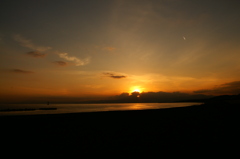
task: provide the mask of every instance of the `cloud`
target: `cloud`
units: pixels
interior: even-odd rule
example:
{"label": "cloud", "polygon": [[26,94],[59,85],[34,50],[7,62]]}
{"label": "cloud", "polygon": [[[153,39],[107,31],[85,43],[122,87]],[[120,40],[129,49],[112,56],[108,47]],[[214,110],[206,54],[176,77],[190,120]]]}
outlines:
{"label": "cloud", "polygon": [[28,71],[20,69],[14,69],[10,71],[14,73],[27,74],[31,74],[35,72],[29,71]]}
{"label": "cloud", "polygon": [[28,52],[27,55],[32,57],[41,58],[46,56],[46,54],[38,52],[39,51],[30,51],[32,52]]}
{"label": "cloud", "polygon": [[59,57],[69,61],[71,61],[75,62],[75,65],[78,66],[82,66],[88,64],[90,62],[90,58],[80,59],[74,56],[69,56],[68,53],[58,53]]}
{"label": "cloud", "polygon": [[63,61],[55,61],[52,63],[54,63],[59,66],[64,66],[68,65],[68,63]]}
{"label": "cloud", "polygon": [[103,76],[109,77],[115,79],[122,79],[128,77],[125,75],[119,75],[115,73],[105,72],[101,74],[105,75]]}
{"label": "cloud", "polygon": [[231,94],[240,94],[240,81],[235,81],[231,82],[219,85],[212,89],[205,89],[194,91],[194,93],[212,94],[216,95]]}
{"label": "cloud", "polygon": [[27,39],[24,37],[18,34],[16,35],[14,35],[14,39],[18,42],[19,42],[21,46],[37,51],[42,52],[46,51],[51,49],[51,47],[37,46],[36,44],[32,43],[32,41],[28,39]]}

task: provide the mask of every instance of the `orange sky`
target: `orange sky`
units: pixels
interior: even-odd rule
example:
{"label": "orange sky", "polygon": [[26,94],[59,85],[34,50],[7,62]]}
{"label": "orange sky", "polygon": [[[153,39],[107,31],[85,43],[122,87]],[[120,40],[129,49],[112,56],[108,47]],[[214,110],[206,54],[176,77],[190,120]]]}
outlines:
{"label": "orange sky", "polygon": [[0,98],[1,102],[12,101],[38,101],[42,100],[69,101],[96,99],[117,95],[123,92],[130,92],[136,89],[146,92],[153,91],[198,93],[216,95],[225,94],[235,94],[240,93],[240,28],[240,14],[238,1],[192,1],[182,0],[176,1],[172,0],[166,1],[142,0],[134,1],[121,0],[89,1],[45,1],[33,2],[29,0],[15,4],[5,1],[0,7],[0,18],[1,22],[0,31]]}

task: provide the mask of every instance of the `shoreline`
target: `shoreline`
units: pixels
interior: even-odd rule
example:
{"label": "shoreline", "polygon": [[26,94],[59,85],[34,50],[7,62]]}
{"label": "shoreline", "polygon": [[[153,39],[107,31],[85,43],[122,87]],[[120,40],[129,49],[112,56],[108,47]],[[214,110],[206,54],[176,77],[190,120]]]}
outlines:
{"label": "shoreline", "polygon": [[26,115],[30,115],[51,114],[56,114],[77,113],[84,113],[99,112],[103,112],[126,111],[149,110],[167,109],[169,108],[188,107],[196,105],[200,105],[204,103],[188,102],[178,102],[176,103],[109,103],[105,104],[101,103],[95,104],[64,104],[54,104],[50,107],[45,107],[45,105],[30,105],[32,104],[27,105],[23,104],[10,106],[9,108],[5,107],[5,109],[0,109],[0,116],[5,116]]}
{"label": "shoreline", "polygon": [[57,110],[57,108],[20,108],[18,109],[1,109],[0,112],[8,112],[21,111],[29,111],[42,110]]}
{"label": "shoreline", "polygon": [[154,152],[160,152],[165,149],[171,150],[175,150],[183,147],[190,150],[196,150],[203,147],[206,149],[223,149],[229,147],[229,141],[234,142],[238,135],[237,130],[238,126],[239,113],[237,105],[197,105],[195,106],[160,109],[121,111],[92,112],[59,114],[28,115],[24,116],[0,116],[0,122],[2,130],[1,135],[5,137],[4,144],[10,146],[9,149],[21,149],[18,143],[23,143],[28,146],[26,148],[32,150],[35,146],[42,147],[45,153],[52,153],[61,155],[64,152],[74,154],[78,156],[83,154],[96,153],[108,153],[109,151],[118,153],[131,151]]}

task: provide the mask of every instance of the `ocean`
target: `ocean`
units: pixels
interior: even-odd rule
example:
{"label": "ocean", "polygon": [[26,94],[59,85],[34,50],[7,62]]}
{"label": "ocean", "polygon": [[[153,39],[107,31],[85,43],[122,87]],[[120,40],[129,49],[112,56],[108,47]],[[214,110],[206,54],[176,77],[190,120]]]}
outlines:
{"label": "ocean", "polygon": [[[184,103],[118,103],[96,104],[49,104],[51,105],[43,104],[0,104],[0,116],[13,115],[27,115],[48,114],[57,114],[70,113],[91,112],[112,111],[136,110],[157,109],[169,108],[178,107],[183,107],[203,104],[201,103],[194,103],[186,102]],[[56,109],[47,109],[49,108],[58,108]]]}

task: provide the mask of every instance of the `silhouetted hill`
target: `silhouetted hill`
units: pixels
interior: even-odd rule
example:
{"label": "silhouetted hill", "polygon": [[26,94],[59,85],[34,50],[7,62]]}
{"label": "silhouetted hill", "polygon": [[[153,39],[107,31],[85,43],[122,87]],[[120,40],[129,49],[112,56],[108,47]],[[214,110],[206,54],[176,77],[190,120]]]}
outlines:
{"label": "silhouetted hill", "polygon": [[240,104],[240,94],[238,95],[226,95],[216,96],[206,100],[204,103],[207,104]]}
{"label": "silhouetted hill", "polygon": [[204,102],[206,98],[207,99],[208,99],[214,96],[212,96],[200,94],[191,94],[179,92],[141,92],[143,93],[135,92],[130,93],[132,94],[127,93],[123,93],[114,97],[113,97],[110,99],[95,101],[90,101],[85,103],[157,103],[176,102]]}

